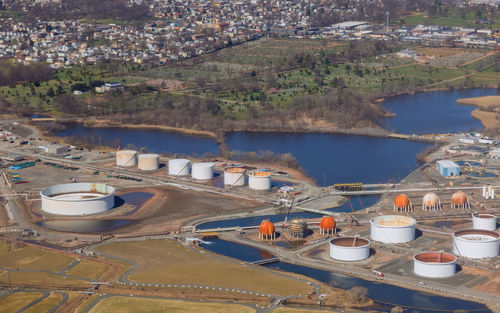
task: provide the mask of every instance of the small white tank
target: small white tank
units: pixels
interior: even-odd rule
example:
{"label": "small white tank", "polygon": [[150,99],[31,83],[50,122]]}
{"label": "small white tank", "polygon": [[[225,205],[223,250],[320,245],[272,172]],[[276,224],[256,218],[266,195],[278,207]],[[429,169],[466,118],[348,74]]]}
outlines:
{"label": "small white tank", "polygon": [[245,184],[245,169],[243,168],[233,167],[231,168],[227,168],[224,172],[224,185],[235,186],[244,186]]}
{"label": "small white tank", "polygon": [[414,257],[414,273],[419,276],[433,278],[446,278],[455,275],[456,271],[456,261],[457,259],[455,255],[448,253],[436,251],[430,251],[417,254]]}
{"label": "small white tank", "polygon": [[271,187],[271,175],[269,172],[263,171],[257,171],[250,173],[248,176],[248,185],[250,189],[257,190],[269,190]]}
{"label": "small white tank", "polygon": [[370,241],[364,238],[358,237],[338,237],[340,238],[335,238],[330,241],[330,257],[337,260],[344,261],[358,261],[366,259],[370,256]]}
{"label": "small white tank", "polygon": [[453,250],[456,255],[471,258],[491,258],[496,257],[499,253],[500,236],[498,233],[491,231],[479,229],[467,229],[465,230],[456,231],[453,235]]}
{"label": "small white tank", "polygon": [[131,150],[120,150],[116,152],[116,166],[127,167],[136,166],[137,164],[137,151]]}
{"label": "small white tank", "polygon": [[159,167],[159,155],[157,154],[140,154],[138,158],[138,168],[141,170],[148,171],[157,170]]}
{"label": "small white tank", "polygon": [[472,214],[472,217],[473,229],[482,229],[486,230],[495,231],[497,228],[497,223],[496,216],[492,214],[486,213],[478,213],[476,212]]}
{"label": "small white tank", "polygon": [[189,173],[190,167],[189,169],[190,161],[187,159],[170,159],[168,162],[168,174],[171,176],[185,176],[189,175]]}
{"label": "small white tank", "polygon": [[209,180],[213,178],[213,170],[214,164],[209,162],[202,162],[198,163],[193,163],[192,165],[192,169],[191,174],[193,179],[200,180]]}

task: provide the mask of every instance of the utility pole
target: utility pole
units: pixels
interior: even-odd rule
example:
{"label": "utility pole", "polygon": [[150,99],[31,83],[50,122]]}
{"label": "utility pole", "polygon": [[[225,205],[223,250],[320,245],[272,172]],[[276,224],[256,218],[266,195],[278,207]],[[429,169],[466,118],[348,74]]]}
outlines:
{"label": "utility pole", "polygon": [[386,32],[389,32],[389,15],[390,15],[389,11],[386,11]]}

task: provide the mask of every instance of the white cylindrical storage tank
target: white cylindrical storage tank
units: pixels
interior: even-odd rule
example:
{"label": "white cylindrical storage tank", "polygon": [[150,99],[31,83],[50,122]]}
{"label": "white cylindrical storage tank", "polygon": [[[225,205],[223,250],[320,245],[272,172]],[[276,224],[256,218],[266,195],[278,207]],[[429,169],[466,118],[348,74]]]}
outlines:
{"label": "white cylindrical storage tank", "polygon": [[492,214],[486,213],[477,213],[477,212],[472,214],[472,217],[473,229],[482,229],[486,230],[495,231],[497,228],[497,223],[496,216]]}
{"label": "white cylindrical storage tank", "polygon": [[250,189],[257,190],[269,190],[271,187],[271,175],[269,172],[263,171],[257,171],[250,173],[248,176],[248,185]]}
{"label": "white cylindrical storage tank", "polygon": [[84,215],[100,213],[113,208],[115,204],[114,194],[116,189],[106,184],[98,183],[72,183],[68,184],[64,184],[51,186],[44,189],[40,192],[41,198],[41,207],[43,211],[52,214],[72,216]]}
{"label": "white cylindrical storage tank", "polygon": [[170,159],[168,162],[168,174],[171,176],[185,176],[189,175],[189,169],[190,161],[187,159]]}
{"label": "white cylindrical storage tank", "polygon": [[138,165],[137,164],[137,151],[131,150],[120,150],[116,152],[116,166],[129,167]]}
{"label": "white cylindrical storage tank", "polygon": [[371,239],[377,241],[387,243],[402,243],[411,241],[415,239],[415,228],[416,220],[410,217],[401,215],[384,215],[375,217],[370,220],[371,228]]}
{"label": "white cylindrical storage tank", "polygon": [[496,257],[499,253],[500,234],[492,231],[476,229],[470,229],[468,230],[464,230],[458,231],[453,234],[453,245],[454,253],[457,255],[469,258],[489,258]]}
{"label": "white cylindrical storage tank", "polygon": [[209,180],[213,178],[213,170],[214,164],[212,163],[206,162],[202,162],[200,163],[193,163],[192,166],[191,175],[192,173],[192,178],[198,180]]}
{"label": "white cylindrical storage tank", "polygon": [[337,260],[344,261],[358,261],[366,259],[370,256],[370,241],[366,239],[358,237],[338,237],[340,238],[335,238],[330,241],[330,257]]}
{"label": "white cylindrical storage tank", "polygon": [[148,171],[157,170],[159,167],[159,155],[157,154],[140,154],[138,158],[138,168],[141,170]]}
{"label": "white cylindrical storage tank", "polygon": [[456,262],[457,258],[452,254],[443,252],[435,251],[430,251],[417,254],[414,257],[414,273],[419,276],[431,278],[445,278],[453,276],[456,272]]}
{"label": "white cylindrical storage tank", "polygon": [[233,168],[229,168],[225,169],[224,174],[224,185],[235,186],[244,186],[245,184],[245,170],[244,168],[232,167]]}

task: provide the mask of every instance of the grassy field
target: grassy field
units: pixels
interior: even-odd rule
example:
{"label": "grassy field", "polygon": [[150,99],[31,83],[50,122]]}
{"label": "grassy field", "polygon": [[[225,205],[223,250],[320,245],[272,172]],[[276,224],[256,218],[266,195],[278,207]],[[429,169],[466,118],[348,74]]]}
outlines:
{"label": "grassy field", "polygon": [[[443,8],[442,13],[436,12],[435,16],[431,16],[422,13],[410,15],[402,18],[403,23],[409,25],[440,25],[445,26],[468,27],[478,27],[487,28],[491,27],[496,28],[500,27],[500,15],[492,16],[488,15],[484,9],[481,15],[478,11],[479,10],[471,9],[448,8],[446,12]],[[488,25],[481,25],[474,22],[479,19],[489,19],[494,21],[494,24]]]}
{"label": "grassy field", "polygon": [[17,292],[10,295],[0,300],[0,313],[10,313],[15,312],[42,296],[42,294],[37,292]]}
{"label": "grassy field", "polygon": [[0,241],[0,267],[24,270],[35,270],[58,271],[62,270],[63,268],[72,263],[73,258],[65,255],[51,252],[48,251],[27,246],[14,249],[8,252],[8,246],[4,241]]}
{"label": "grassy field", "polygon": [[66,272],[66,274],[74,276],[86,278],[95,280],[102,276],[106,272],[109,270],[109,265],[107,265],[102,263],[92,262],[84,260]]}
{"label": "grassy field", "polygon": [[100,301],[90,312],[95,313],[119,312],[124,313],[138,313],[142,312],[147,313],[165,312],[174,313],[210,313],[214,312],[221,313],[251,313],[256,311],[252,308],[241,305],[220,303],[203,303],[187,301],[175,300],[137,298],[119,297],[106,298]]}
{"label": "grassy field", "polygon": [[[49,283],[55,285],[62,287],[71,286],[89,286],[88,282],[72,278],[60,276],[59,275],[43,272],[10,272],[10,284],[27,284],[39,286],[44,286]],[[0,277],[0,282],[5,283],[9,282],[9,276],[4,272]]]}
{"label": "grassy field", "polygon": [[333,312],[337,313],[341,311],[320,310],[303,309],[297,308],[278,308],[269,312],[274,313],[322,313]]}
{"label": "grassy field", "polygon": [[61,301],[63,297],[61,294],[52,293],[46,298],[39,303],[35,305],[24,311],[22,312],[27,313],[32,313],[47,312],[51,309]]}
{"label": "grassy field", "polygon": [[99,251],[135,260],[138,265],[136,270],[129,276],[130,280],[139,282],[160,283],[195,284],[223,287],[239,288],[254,291],[276,294],[290,295],[297,294],[307,294],[310,289],[306,283],[288,278],[252,267],[238,264],[192,251],[172,241],[162,241],[158,240],[145,242],[123,242],[110,244],[99,247]]}

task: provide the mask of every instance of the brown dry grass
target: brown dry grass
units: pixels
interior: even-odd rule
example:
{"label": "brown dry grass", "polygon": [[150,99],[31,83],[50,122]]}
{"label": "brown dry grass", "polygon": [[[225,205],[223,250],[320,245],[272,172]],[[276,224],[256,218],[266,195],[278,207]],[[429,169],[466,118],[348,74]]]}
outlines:
{"label": "brown dry grass", "polygon": [[489,96],[457,99],[457,103],[467,105],[472,105],[478,107],[470,114],[475,118],[479,119],[483,125],[486,129],[490,129],[500,127],[500,95],[496,95],[494,96]]}
{"label": "brown dry grass", "polygon": [[208,303],[188,301],[178,300],[154,299],[125,297],[119,296],[101,300],[90,312],[95,313],[116,311],[126,313],[147,312],[155,313],[153,312],[188,313],[209,313],[213,312],[228,313],[251,313],[256,311],[249,307],[237,304],[215,303]]}
{"label": "brown dry grass", "polygon": [[63,297],[61,294],[52,293],[46,298],[39,303],[35,305],[24,311],[22,312],[27,313],[32,313],[47,312],[60,302]]}
{"label": "brown dry grass", "polygon": [[11,246],[10,251],[7,243],[3,241],[0,241],[0,267],[27,270],[38,270],[57,271],[61,270],[72,262],[73,258],[65,255],[52,252],[27,246],[21,247],[17,247]]}
{"label": "brown dry grass", "polygon": [[461,271],[465,274],[470,274],[478,276],[484,276],[488,277],[488,281],[484,283],[477,285],[473,286],[472,288],[488,292],[496,295],[500,297],[500,275],[495,271],[487,271],[471,267],[463,266]]}
{"label": "brown dry grass", "polygon": [[108,244],[99,248],[100,251],[135,260],[138,265],[136,270],[129,276],[130,280],[141,282],[160,283],[195,284],[231,288],[236,288],[275,294],[289,295],[298,294],[307,294],[311,288],[303,282],[298,281],[265,271],[259,270],[251,266],[245,266],[211,256],[198,253],[180,245],[176,242],[155,240],[144,242],[123,242]]}
{"label": "brown dry grass", "polygon": [[20,309],[27,305],[36,299],[42,296],[42,294],[37,292],[17,292],[6,297],[0,300],[0,313],[15,312]]}
{"label": "brown dry grass", "polygon": [[462,98],[457,100],[457,103],[461,104],[472,105],[482,108],[489,109],[496,109],[494,108],[500,107],[500,95],[495,95],[491,96],[476,97],[468,98]]}

